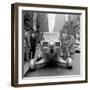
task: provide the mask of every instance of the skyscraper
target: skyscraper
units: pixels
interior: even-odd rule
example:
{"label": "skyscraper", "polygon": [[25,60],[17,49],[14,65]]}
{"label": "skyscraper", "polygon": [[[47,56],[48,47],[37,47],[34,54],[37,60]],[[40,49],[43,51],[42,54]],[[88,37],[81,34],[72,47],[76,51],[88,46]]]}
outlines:
{"label": "skyscraper", "polygon": [[62,28],[65,22],[65,15],[63,14],[56,14],[55,21],[54,33],[55,32],[60,32],[60,31]]}
{"label": "skyscraper", "polygon": [[49,30],[48,26],[48,22],[47,13],[37,13],[37,24],[40,26],[38,28],[40,32],[48,32]]}

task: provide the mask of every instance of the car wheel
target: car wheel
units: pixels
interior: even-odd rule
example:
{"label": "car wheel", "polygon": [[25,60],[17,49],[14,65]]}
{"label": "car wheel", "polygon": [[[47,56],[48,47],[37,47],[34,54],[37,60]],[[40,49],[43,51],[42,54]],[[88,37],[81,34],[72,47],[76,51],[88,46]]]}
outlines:
{"label": "car wheel", "polygon": [[72,69],[72,58],[70,56],[67,60],[67,67],[68,69]]}
{"label": "car wheel", "polygon": [[36,60],[35,59],[31,59],[30,62],[30,70],[33,71],[35,70],[36,66]]}

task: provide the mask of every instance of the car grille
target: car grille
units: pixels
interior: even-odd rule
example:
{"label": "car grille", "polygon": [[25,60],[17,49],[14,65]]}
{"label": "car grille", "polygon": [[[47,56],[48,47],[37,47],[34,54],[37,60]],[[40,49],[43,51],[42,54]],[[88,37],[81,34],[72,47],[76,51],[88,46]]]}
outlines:
{"label": "car grille", "polygon": [[50,50],[50,53],[54,53],[54,51],[52,47]]}

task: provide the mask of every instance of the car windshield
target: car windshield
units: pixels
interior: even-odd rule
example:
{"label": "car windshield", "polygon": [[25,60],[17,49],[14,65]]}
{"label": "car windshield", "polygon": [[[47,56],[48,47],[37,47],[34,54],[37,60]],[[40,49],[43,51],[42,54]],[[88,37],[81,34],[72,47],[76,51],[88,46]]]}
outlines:
{"label": "car windshield", "polygon": [[52,42],[58,41],[59,37],[59,33],[55,32],[52,33],[48,32],[44,32],[44,37],[45,41]]}

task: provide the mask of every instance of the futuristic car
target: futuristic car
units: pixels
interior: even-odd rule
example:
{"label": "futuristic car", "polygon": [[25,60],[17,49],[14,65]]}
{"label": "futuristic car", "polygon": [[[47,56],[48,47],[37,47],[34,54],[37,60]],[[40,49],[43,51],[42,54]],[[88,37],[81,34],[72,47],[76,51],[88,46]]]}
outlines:
{"label": "futuristic car", "polygon": [[62,44],[60,40],[59,39],[59,34],[54,32],[54,33],[45,32],[43,36],[44,36],[44,40],[41,41],[38,54],[39,55],[35,56],[35,58],[30,60],[30,70],[33,70],[37,68],[37,66],[44,64],[45,65],[54,64],[60,66],[61,63],[65,64],[68,69],[72,69],[72,58],[71,58],[67,56],[66,60],[65,58],[64,60],[62,56],[61,58],[61,44]]}

